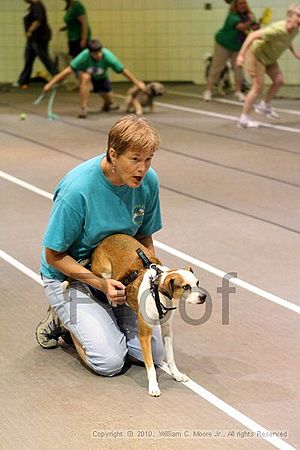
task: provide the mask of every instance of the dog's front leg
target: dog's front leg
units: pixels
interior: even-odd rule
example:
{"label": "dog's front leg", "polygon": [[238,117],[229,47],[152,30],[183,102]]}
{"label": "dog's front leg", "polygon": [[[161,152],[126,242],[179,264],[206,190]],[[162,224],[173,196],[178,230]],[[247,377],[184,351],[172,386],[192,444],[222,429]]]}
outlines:
{"label": "dog's front leg", "polygon": [[146,368],[148,377],[149,387],[149,395],[154,397],[158,397],[161,393],[158,385],[157,378],[152,356],[151,343],[152,331],[152,327],[145,323],[140,313],[138,317],[138,322],[139,338]]}
{"label": "dog's front leg", "polygon": [[125,102],[125,112],[129,112],[128,113],[132,111],[133,106],[132,99],[132,95],[127,95]]}
{"label": "dog's front leg", "polygon": [[154,103],[152,98],[150,101],[149,108],[149,112],[152,113],[154,112]]}
{"label": "dog's front leg", "polygon": [[135,114],[138,115],[142,115],[143,113],[143,111],[141,103],[135,98],[134,100],[133,98],[133,105],[135,110]]}
{"label": "dog's front leg", "polygon": [[171,326],[172,317],[169,320],[161,324],[162,335],[164,341],[166,360],[167,364],[174,379],[177,381],[185,382],[189,380],[188,376],[180,372],[177,367],[174,358],[173,347],[172,324]]}

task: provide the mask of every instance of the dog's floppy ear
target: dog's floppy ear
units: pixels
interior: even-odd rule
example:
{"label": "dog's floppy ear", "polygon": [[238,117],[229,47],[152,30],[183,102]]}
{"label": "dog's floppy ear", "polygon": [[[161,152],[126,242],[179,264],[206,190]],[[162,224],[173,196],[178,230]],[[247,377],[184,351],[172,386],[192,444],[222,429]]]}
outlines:
{"label": "dog's floppy ear", "polygon": [[152,90],[153,86],[153,82],[146,84],[146,92],[148,95],[152,95],[153,94]]}
{"label": "dog's floppy ear", "polygon": [[174,298],[173,297],[173,290],[174,286],[175,276],[169,275],[165,278],[165,279],[163,283],[160,284],[159,288],[159,292],[161,293],[170,299]]}
{"label": "dog's floppy ear", "polygon": [[184,270],[189,271],[194,274],[194,272],[192,268],[190,267],[185,267]]}

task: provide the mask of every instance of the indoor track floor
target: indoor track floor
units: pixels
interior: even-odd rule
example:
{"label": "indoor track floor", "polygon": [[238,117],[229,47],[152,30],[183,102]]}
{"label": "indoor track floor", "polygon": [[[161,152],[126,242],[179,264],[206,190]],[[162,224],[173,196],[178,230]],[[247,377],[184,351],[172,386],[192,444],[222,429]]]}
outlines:
{"label": "indoor track floor", "polygon": [[[184,84],[169,84],[166,95],[157,102],[155,112],[146,115],[159,130],[162,142],[153,164],[160,177],[164,229],[154,236],[158,255],[167,266],[191,266],[210,295],[212,310],[209,315],[209,304],[188,306],[185,314],[177,312],[174,321],[174,348],[178,367],[192,379],[186,384],[174,382],[163,369],[157,369],[162,394],[160,398],[150,398],[147,393],[146,371],[143,367],[133,366],[122,376],[103,378],[92,373],[81,364],[73,347],[62,345],[52,350],[45,350],[38,346],[34,335],[35,327],[45,314],[46,302],[38,274],[42,238],[51,207],[51,194],[60,178],[79,163],[106,150],[107,131],[124,112],[101,113],[99,99],[93,94],[90,103],[91,112],[86,120],[78,120],[78,92],[59,91],[53,107],[60,119],[51,122],[47,118],[47,100],[35,107],[32,102],[40,95],[40,88],[31,88],[26,92],[10,89],[0,91],[1,205],[1,320],[0,335],[1,449],[128,449],[156,448],[169,449],[239,449],[300,448],[299,268],[300,242],[300,102],[286,96],[274,102],[282,117],[275,122],[253,114],[263,125],[258,129],[238,129],[236,123],[242,107],[234,102],[214,101],[206,104],[202,100],[200,87]],[[229,301],[219,291],[224,273],[235,272],[237,278],[230,281]],[[126,84],[115,84],[117,99],[121,104]],[[201,325],[198,321],[205,313],[209,316]],[[28,114],[26,120],[20,120],[20,112]]]}

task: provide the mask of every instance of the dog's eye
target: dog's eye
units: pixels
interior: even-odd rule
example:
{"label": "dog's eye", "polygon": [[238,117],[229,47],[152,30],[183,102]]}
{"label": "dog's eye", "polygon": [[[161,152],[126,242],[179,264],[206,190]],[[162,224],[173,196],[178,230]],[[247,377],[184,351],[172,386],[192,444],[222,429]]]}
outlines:
{"label": "dog's eye", "polygon": [[196,283],[196,285],[199,289],[199,279]]}
{"label": "dog's eye", "polygon": [[184,285],[183,288],[185,290],[187,290],[191,289],[191,286],[188,284]]}

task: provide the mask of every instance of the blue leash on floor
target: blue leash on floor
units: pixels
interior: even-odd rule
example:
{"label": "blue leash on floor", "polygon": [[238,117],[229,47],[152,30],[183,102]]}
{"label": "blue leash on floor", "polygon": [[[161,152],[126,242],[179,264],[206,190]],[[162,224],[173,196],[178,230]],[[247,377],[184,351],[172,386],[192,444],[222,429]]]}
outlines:
{"label": "blue leash on floor", "polygon": [[[47,108],[47,112],[48,120],[56,120],[60,117],[58,115],[53,112],[53,105],[57,91],[58,87],[57,85],[54,85],[51,91],[48,102]],[[48,93],[44,92],[32,103],[36,106],[40,104],[44,99],[47,94]]]}

